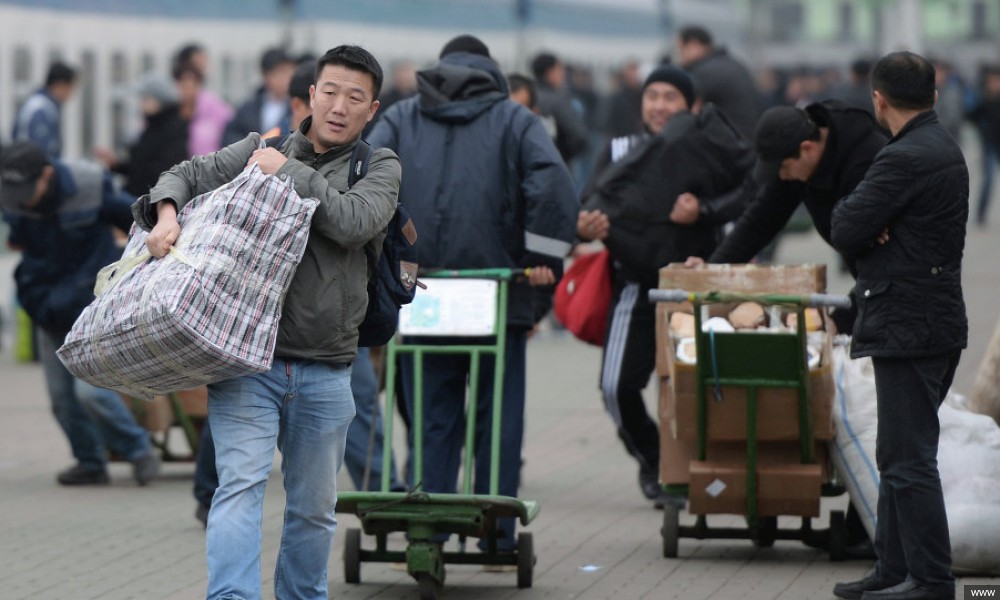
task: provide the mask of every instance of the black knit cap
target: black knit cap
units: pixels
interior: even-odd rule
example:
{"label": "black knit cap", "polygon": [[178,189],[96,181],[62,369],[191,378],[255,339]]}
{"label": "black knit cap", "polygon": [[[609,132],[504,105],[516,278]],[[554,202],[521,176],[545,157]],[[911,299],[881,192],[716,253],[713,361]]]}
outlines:
{"label": "black knit cap", "polygon": [[696,99],[695,86],[692,78],[687,72],[679,68],[667,65],[663,65],[658,67],[651,72],[646,79],[643,85],[643,92],[651,84],[655,82],[661,82],[669,84],[675,87],[684,97],[687,102],[689,110],[692,107]]}
{"label": "black knit cap", "polygon": [[491,58],[488,47],[480,40],[474,36],[465,34],[456,37],[445,44],[440,53],[439,59],[449,54],[457,52],[465,52],[479,55]]}

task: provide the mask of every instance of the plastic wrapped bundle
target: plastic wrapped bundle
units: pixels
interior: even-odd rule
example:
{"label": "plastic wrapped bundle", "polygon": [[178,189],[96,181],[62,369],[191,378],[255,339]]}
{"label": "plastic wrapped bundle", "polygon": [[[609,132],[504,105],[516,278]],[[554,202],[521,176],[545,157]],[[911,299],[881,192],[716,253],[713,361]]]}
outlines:
{"label": "plastic wrapped bundle", "polygon": [[193,387],[270,369],[283,299],[306,247],[311,219],[319,201],[299,198],[289,181],[263,174],[255,164],[229,183],[188,203],[177,217],[183,230],[174,249],[163,259],[152,259],[145,248],[147,233],[134,226],[122,259],[101,271],[95,291],[97,298],[80,316],[57,354],[71,372],[88,383],[139,397]]}

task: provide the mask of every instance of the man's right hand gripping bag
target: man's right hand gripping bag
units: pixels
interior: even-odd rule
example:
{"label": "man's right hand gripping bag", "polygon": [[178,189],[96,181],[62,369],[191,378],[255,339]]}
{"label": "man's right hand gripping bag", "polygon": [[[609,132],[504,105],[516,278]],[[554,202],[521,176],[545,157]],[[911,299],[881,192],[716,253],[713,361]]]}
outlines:
{"label": "man's right hand gripping bag", "polygon": [[147,233],[134,225],[122,260],[105,268],[98,276],[97,297],[78,319],[57,354],[71,373],[89,383],[141,398],[268,370],[271,366],[283,300],[307,243],[312,216],[319,200],[299,198],[290,182],[265,174],[254,164],[225,186],[192,199],[177,216],[183,230],[174,249],[163,259],[152,258],[145,249]]}

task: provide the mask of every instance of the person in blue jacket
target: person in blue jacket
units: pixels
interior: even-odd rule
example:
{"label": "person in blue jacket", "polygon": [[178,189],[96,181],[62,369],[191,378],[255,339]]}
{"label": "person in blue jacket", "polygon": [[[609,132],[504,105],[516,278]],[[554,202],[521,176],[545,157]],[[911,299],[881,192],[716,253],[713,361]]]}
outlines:
{"label": "person in blue jacket", "polygon": [[29,96],[19,110],[14,123],[12,134],[12,140],[32,141],[39,145],[51,159],[58,159],[62,156],[61,117],[62,107],[71,97],[76,88],[77,76],[75,69],[57,60],[50,65],[44,86]]}
{"label": "person in blue jacket", "polygon": [[[436,65],[418,73],[418,95],[395,103],[377,123],[367,140],[374,147],[389,147],[400,157],[404,174],[398,201],[406,206],[420,234],[420,266],[454,269],[510,267],[534,267],[528,281],[513,283],[510,294],[502,405],[499,494],[516,497],[519,482],[525,397],[525,354],[527,335],[534,323],[532,287],[553,283],[574,238],[578,202],[571,177],[543,124],[530,110],[510,100],[507,82],[484,43],[471,35],[461,35],[445,44]],[[455,492],[460,461],[469,360],[465,356],[428,356],[424,363],[424,469],[422,487],[427,492]],[[484,356],[479,389],[472,392],[472,409],[477,410],[474,492],[488,493],[493,369],[494,361]],[[498,550],[514,550],[514,519],[501,520]],[[412,370],[403,364],[404,397],[412,402]],[[454,338],[433,338],[434,343],[456,343]]]}
{"label": "person in blue jacket", "polygon": [[98,271],[121,256],[110,226],[126,231],[132,226],[131,205],[133,198],[116,190],[108,172],[94,163],[52,161],[35,142],[19,141],[4,147],[0,159],[0,209],[10,228],[9,245],[23,253],[15,274],[18,301],[38,328],[38,349],[54,414],[67,437],[77,464],[57,474],[57,481],[63,485],[108,484],[107,455],[108,449],[132,462],[134,479],[144,486],[159,472],[160,460],[152,446],[148,433],[140,426],[115,392],[97,388],[73,377],[55,354],[80,313],[94,299],[93,290]]}

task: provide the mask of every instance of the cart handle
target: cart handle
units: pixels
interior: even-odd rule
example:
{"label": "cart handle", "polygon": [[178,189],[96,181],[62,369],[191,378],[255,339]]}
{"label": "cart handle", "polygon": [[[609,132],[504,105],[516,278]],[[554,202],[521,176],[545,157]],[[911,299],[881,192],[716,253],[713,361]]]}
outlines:
{"label": "cart handle", "polygon": [[708,303],[752,301],[767,305],[780,304],[788,304],[812,307],[830,307],[848,309],[852,306],[851,299],[845,295],[823,294],[819,293],[800,295],[746,294],[714,291],[704,292],[692,292],[676,289],[654,289],[649,291],[649,302],[684,302],[688,301]]}
{"label": "cart handle", "polygon": [[510,280],[522,276],[530,276],[531,268],[486,268],[484,269],[430,269],[426,271],[421,270],[420,277],[431,278],[458,278],[481,279]]}

